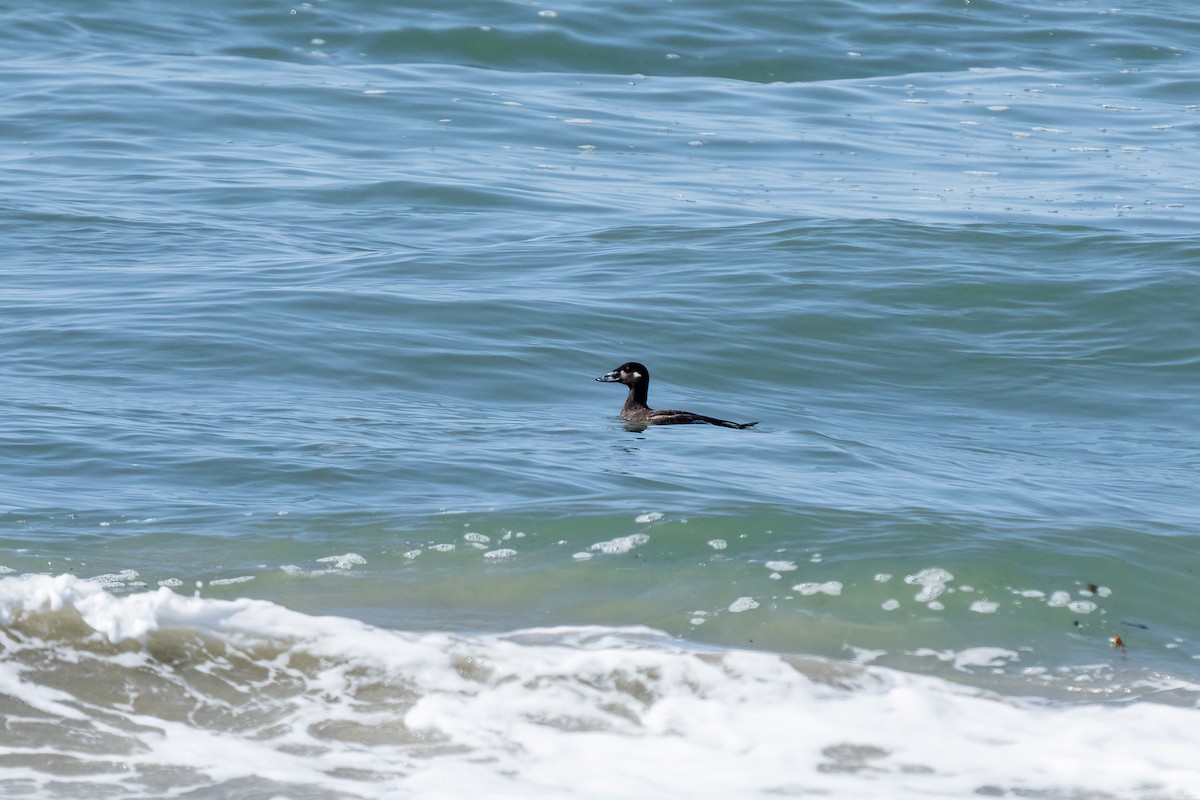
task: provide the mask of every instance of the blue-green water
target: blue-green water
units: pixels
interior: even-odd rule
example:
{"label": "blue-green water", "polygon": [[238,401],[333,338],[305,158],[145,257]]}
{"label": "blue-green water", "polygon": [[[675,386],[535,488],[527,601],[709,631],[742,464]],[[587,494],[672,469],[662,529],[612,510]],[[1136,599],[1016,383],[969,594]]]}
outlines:
{"label": "blue-green water", "polygon": [[[1197,585],[1200,443],[1200,13],[1186,2],[826,2],[393,5],[333,0],[296,6],[45,3],[0,13],[1,200],[0,605],[4,647],[0,755],[3,792],[44,797],[758,796],[820,792],[839,797],[1200,797],[1194,734],[1200,679]],[[652,369],[651,404],[760,423],[750,431],[679,425],[631,432],[616,418],[625,390],[591,379],[632,358]],[[904,732],[925,726],[928,754]],[[590,776],[599,757],[623,767]]]}

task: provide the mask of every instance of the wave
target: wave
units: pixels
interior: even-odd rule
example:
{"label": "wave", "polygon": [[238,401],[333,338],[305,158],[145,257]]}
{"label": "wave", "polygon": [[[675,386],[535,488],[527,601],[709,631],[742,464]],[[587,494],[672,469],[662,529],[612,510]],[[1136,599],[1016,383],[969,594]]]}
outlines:
{"label": "wave", "polygon": [[488,635],[415,633],[378,628],[347,618],[309,616],[260,599],[216,600],[161,590],[120,596],[70,575],[0,578],[0,631],[6,655],[0,665],[0,703],[7,723],[0,733],[0,791],[30,795],[140,797],[276,794],[310,797],[639,797],[804,795],[905,798],[989,796],[1188,798],[1200,791],[1188,734],[1195,724],[1194,709],[1148,703],[1067,705],[1011,699],[933,678],[812,658],[689,647],[647,628],[561,627]]}

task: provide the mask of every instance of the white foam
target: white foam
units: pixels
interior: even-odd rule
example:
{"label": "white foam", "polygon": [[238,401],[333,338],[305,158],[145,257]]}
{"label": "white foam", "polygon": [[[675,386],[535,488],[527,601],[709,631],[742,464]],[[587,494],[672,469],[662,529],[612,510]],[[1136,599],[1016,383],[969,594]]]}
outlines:
{"label": "white foam", "polygon": [[[253,581],[256,577],[251,575],[252,576],[242,576],[230,578],[215,579],[208,582],[210,586],[233,585]],[[160,582],[160,585],[168,585],[164,582]]]}
{"label": "white foam", "polygon": [[143,586],[144,584],[138,581],[139,575],[137,571],[130,569],[126,569],[116,573],[109,573],[93,576],[90,580],[105,588],[121,588],[132,585],[135,586]]}
{"label": "white foam", "polygon": [[[999,696],[935,678],[768,653],[687,648],[647,628],[554,628],[487,636],[393,632],[344,618],[306,616],[261,600],[222,601],[159,591],[113,596],[96,583],[63,576],[0,577],[0,623],[22,626],[30,615],[50,615],[31,623],[38,636],[5,634],[6,659],[0,661],[0,692],[25,709],[9,721],[20,726],[37,717],[71,722],[30,752],[26,745],[0,744],[6,779],[28,796],[141,796],[164,775],[180,775],[193,795],[306,796],[461,798],[756,798],[816,796],[841,800],[1042,796],[1184,800],[1200,793],[1195,754],[1196,709],[1148,703],[1059,705]],[[1001,647],[925,653],[968,673],[994,670],[1018,660],[1018,653]],[[119,646],[104,648],[80,630],[80,622]],[[90,680],[70,680],[74,668]]]}
{"label": "white foam", "polygon": [[647,543],[650,539],[648,535],[638,533],[596,543],[590,546],[589,550],[609,555],[626,553],[643,544]]}
{"label": "white foam", "polygon": [[1019,662],[1019,654],[1011,649],[995,647],[972,647],[957,651],[951,650],[939,651],[923,648],[913,651],[912,655],[923,657],[934,657],[940,661],[952,663],[956,670],[970,673],[982,669],[999,672],[1008,662]]}
{"label": "white foam", "polygon": [[1065,607],[1071,602],[1070,593],[1062,590],[1058,590],[1053,592],[1050,596],[1047,605],[1051,607]]}
{"label": "white foam", "polygon": [[751,597],[747,596],[743,596],[736,599],[729,605],[728,610],[733,613],[740,613],[754,609],[759,607],[759,603]]}
{"label": "white foam", "polygon": [[485,558],[497,560],[505,559],[515,557],[518,551],[511,548],[496,548],[498,549],[488,551],[482,554]]}
{"label": "white foam", "polygon": [[345,554],[325,557],[317,559],[318,563],[330,564],[333,568],[341,570],[347,570],[351,569],[355,566],[363,565],[367,563],[366,559],[357,553],[350,552]]}
{"label": "white foam", "polygon": [[838,581],[829,581],[825,582],[810,582],[802,583],[792,586],[793,590],[798,592],[802,595],[809,596],[817,594],[824,594],[832,596],[837,596],[841,595],[843,588],[843,584]]}
{"label": "white foam", "polygon": [[921,570],[913,575],[909,575],[904,578],[905,583],[923,587],[913,598],[918,602],[927,603],[939,597],[946,589],[947,585],[954,577],[949,571],[940,568],[932,567]]}

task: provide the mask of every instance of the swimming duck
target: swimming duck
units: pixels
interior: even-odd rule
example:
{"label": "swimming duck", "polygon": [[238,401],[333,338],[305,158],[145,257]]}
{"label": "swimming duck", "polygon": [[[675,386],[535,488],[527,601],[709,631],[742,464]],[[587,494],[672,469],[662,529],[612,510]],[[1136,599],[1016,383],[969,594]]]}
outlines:
{"label": "swimming duck", "polygon": [[619,382],[629,387],[629,394],[621,410],[620,418],[634,425],[692,424],[703,423],[732,428],[745,429],[757,424],[757,422],[739,423],[683,411],[673,410],[653,410],[647,404],[649,377],[649,371],[643,364],[636,362],[627,362],[594,380],[601,382]]}

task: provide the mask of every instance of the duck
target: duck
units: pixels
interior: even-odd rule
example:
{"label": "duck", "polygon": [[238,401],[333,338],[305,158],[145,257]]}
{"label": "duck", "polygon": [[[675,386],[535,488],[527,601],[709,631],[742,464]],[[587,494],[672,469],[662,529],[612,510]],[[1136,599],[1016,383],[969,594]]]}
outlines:
{"label": "duck", "polygon": [[650,374],[646,366],[638,362],[631,361],[623,364],[605,374],[594,379],[599,382],[616,382],[629,386],[629,393],[620,413],[620,417],[632,426],[638,426],[704,423],[728,428],[745,429],[754,426],[757,422],[739,423],[685,411],[673,410],[658,410],[650,408],[647,403]]}

